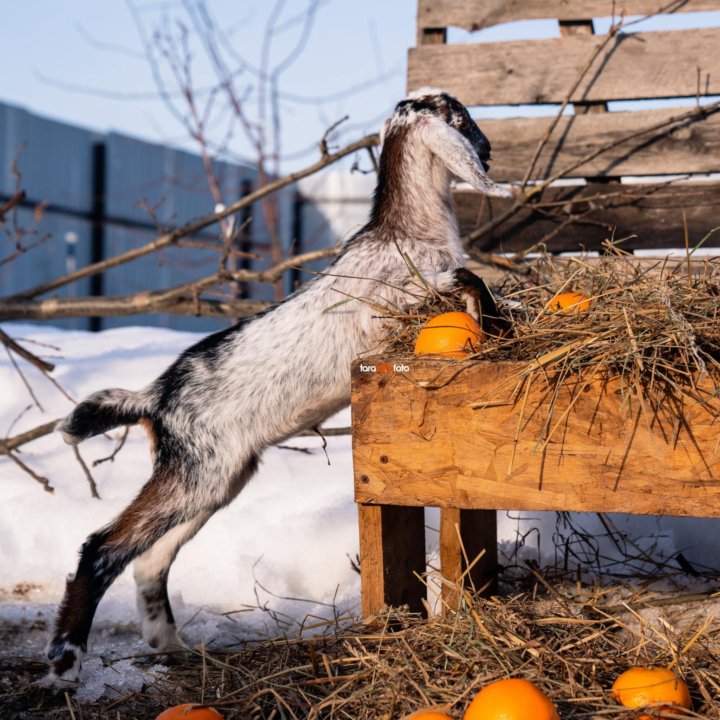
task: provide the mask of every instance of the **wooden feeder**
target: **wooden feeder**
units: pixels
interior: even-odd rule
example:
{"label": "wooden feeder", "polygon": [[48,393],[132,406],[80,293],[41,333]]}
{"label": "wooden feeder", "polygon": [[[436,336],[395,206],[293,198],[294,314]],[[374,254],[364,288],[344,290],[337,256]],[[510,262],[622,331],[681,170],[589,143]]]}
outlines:
{"label": "wooden feeder", "polygon": [[[390,358],[356,362],[352,374],[352,409],[355,498],[359,508],[363,614],[369,616],[387,605],[408,604],[412,611],[424,612],[425,585],[418,578],[426,569],[423,507],[441,507],[440,546],[441,574],[451,582],[443,590],[445,602],[457,603],[452,586],[460,579],[469,560],[474,587],[491,589],[496,569],[496,510],[549,510],[611,512],[720,518],[720,442],[712,413],[698,405],[687,405],[681,418],[653,415],[616,380],[595,383],[564,381],[555,393],[552,374],[538,373],[518,386],[528,363]],[[548,414],[549,399],[555,402]]]}

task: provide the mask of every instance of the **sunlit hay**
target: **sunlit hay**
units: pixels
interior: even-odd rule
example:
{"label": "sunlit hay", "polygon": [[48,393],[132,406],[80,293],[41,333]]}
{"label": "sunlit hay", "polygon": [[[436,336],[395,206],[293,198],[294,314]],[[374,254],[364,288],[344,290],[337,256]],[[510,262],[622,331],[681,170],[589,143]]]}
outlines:
{"label": "sunlit hay", "polygon": [[712,718],[720,714],[720,603],[708,595],[682,596],[672,599],[619,587],[578,589],[567,586],[556,589],[552,599],[539,599],[535,591],[506,598],[476,599],[465,593],[462,608],[423,620],[402,611],[391,611],[343,628],[330,621],[321,635],[279,638],[250,643],[234,654],[209,653],[198,647],[192,655],[177,658],[166,675],[140,692],[119,700],[99,702],[83,709],[86,717],[153,718],[161,708],[184,702],[206,702],[221,711],[226,719],[339,718],[358,720],[398,720],[423,707],[440,707],[459,720],[471,699],[485,684],[506,677],[524,677],[538,684],[555,702],[563,718],[606,718],[610,720],[628,720],[629,710],[619,707],[609,694],[613,681],[621,672],[634,665],[657,665],[674,668],[690,687],[695,712],[687,717]]}
{"label": "sunlit hay", "polygon": [[[535,374],[552,375],[555,392],[570,377],[574,383],[619,380],[621,394],[637,399],[645,413],[677,420],[689,403],[701,407],[715,418],[720,408],[720,258],[709,258],[702,261],[679,259],[640,260],[615,250],[614,254],[597,258],[575,257],[560,260],[542,256],[527,265],[523,274],[507,273],[495,289],[495,295],[510,302],[504,312],[513,322],[512,335],[489,340],[470,358],[477,361],[519,361],[528,363],[522,376],[527,381]],[[432,295],[426,302],[395,318],[399,328],[388,354],[402,357],[412,354],[417,333],[428,318],[439,312],[465,309],[460,297],[447,299]],[[588,311],[564,313],[551,310],[548,304],[555,294],[571,290],[582,293],[593,299]],[[550,414],[555,403],[551,401],[546,404]],[[514,386],[516,395],[522,387]]]}

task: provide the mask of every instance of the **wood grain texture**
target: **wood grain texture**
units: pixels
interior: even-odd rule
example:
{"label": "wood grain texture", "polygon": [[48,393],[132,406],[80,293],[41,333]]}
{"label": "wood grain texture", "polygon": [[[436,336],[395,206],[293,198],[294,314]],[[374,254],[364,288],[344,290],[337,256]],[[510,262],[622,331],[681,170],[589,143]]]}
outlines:
{"label": "wood grain texture", "polygon": [[[720,450],[715,419],[699,406],[685,409],[689,429],[681,429],[675,442],[668,419],[639,417],[637,403],[623,404],[618,383],[612,383],[603,391],[593,386],[575,398],[578,389],[567,382],[560,389],[553,417],[559,420],[573,397],[575,401],[555,433],[543,445],[541,439],[550,391],[544,379],[536,379],[531,386],[519,433],[520,410],[509,398],[523,364],[407,359],[409,373],[361,373],[358,363],[353,369],[353,451],[356,501],[364,503],[478,509],[504,509],[593,511],[709,517],[720,517]],[[497,404],[472,410],[469,403],[494,400]]]}
{"label": "wood grain texture", "polygon": [[[713,228],[720,226],[720,181],[662,185],[618,185],[594,184],[548,188],[542,199],[548,202],[562,202],[564,209],[577,213],[591,212],[579,221],[563,228],[547,244],[547,249],[552,252],[600,249],[607,238],[628,238],[621,247],[628,249],[678,248],[684,246],[683,211],[687,219],[690,245],[694,246]],[[473,247],[486,251],[498,249],[508,252],[516,252],[535,244],[557,229],[562,219],[554,219],[525,208],[490,234],[478,240]],[[510,205],[508,200],[489,199],[473,191],[457,191],[454,195],[461,231],[465,235],[501,213]],[[720,233],[715,233],[706,240],[705,247],[720,246]]]}
{"label": "wood grain texture", "polygon": [[[694,118],[683,122],[672,128],[647,133],[614,148],[568,173],[567,177],[650,175],[720,172],[720,112],[704,118]],[[687,109],[675,108],[632,112],[586,113],[561,118],[538,161],[533,175],[533,179],[543,179],[575,163],[598,147],[608,145],[628,136],[685,114]],[[551,122],[551,117],[534,118],[512,118],[500,120],[482,120],[477,123],[492,144],[491,177],[500,182],[516,181],[524,176],[535,151]]]}
{"label": "wood grain texture", "polygon": [[[497,523],[495,511],[479,510],[464,510],[457,508],[442,508],[440,515],[440,536],[439,541],[441,574],[447,582],[442,585],[442,597],[445,607],[456,608],[459,603],[457,588],[460,583],[472,591],[481,591],[486,596],[493,594],[496,590],[497,570]],[[468,560],[471,567],[465,576],[468,565]]]}
{"label": "wood grain texture", "polygon": [[422,602],[426,595],[426,587],[414,573],[422,574],[426,572],[424,517],[423,507],[373,506],[359,504],[360,557],[361,579],[361,600],[363,615],[367,617],[378,612],[385,606],[396,606],[407,605],[412,612],[426,613],[425,606]]}
{"label": "wood grain texture", "polygon": [[358,504],[359,544],[361,579],[361,604],[363,616],[368,617],[380,611],[385,603],[382,545],[382,506]]}
{"label": "wood grain texture", "polygon": [[[408,91],[425,86],[441,87],[458,97],[465,105],[506,105],[562,102],[575,81],[580,68],[584,66],[601,40],[599,36],[576,35],[557,39],[454,45],[428,45],[410,49],[408,65]],[[700,95],[720,94],[720,27],[693,30],[620,35],[601,53],[571,98],[572,102],[584,102],[689,96],[696,95],[698,67],[701,75]]]}
{"label": "wood grain texture", "polygon": [[[598,17],[609,17],[612,13],[612,3],[607,0],[419,0],[417,18],[418,28],[458,27],[473,31],[501,23],[524,19],[580,20]],[[671,4],[664,0],[618,0],[615,4],[615,15],[648,15],[657,13]],[[704,11],[720,9],[720,0],[690,0],[670,5],[672,12]]]}

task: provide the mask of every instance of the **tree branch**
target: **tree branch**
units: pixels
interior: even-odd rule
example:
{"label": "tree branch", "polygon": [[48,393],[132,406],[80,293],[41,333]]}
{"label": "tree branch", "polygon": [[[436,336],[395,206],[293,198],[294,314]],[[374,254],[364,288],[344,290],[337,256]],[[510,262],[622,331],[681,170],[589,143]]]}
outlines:
{"label": "tree branch", "polygon": [[4,221],[4,216],[12,209],[24,201],[26,196],[25,191],[19,191],[3,205],[0,209],[0,222]]}
{"label": "tree branch", "polygon": [[0,341],[9,349],[39,369],[44,372],[50,372],[54,369],[55,365],[43,360],[21,346],[0,328]]}
{"label": "tree branch", "polygon": [[115,317],[152,312],[162,312],[180,315],[219,317],[246,317],[265,310],[271,303],[252,300],[228,300],[216,301],[199,299],[200,293],[210,287],[230,281],[240,281],[275,282],[285,271],[299,267],[306,263],[333,256],[339,251],[337,247],[316,250],[289,258],[265,270],[253,271],[242,269],[232,272],[221,271],[189,283],[158,291],[145,291],[123,296],[93,296],[53,298],[40,300],[26,299],[0,299],[0,320],[25,320],[52,319],[81,316]]}
{"label": "tree branch", "polygon": [[54,431],[57,424],[61,419],[59,418],[9,438],[4,439],[0,439],[0,455],[8,455],[12,451],[24,444],[31,441],[50,434]]}
{"label": "tree branch", "polygon": [[39,285],[7,298],[6,301],[26,300],[57,289],[83,278],[91,276],[172,245],[181,238],[198,233],[202,229],[210,226],[286,186],[293,184],[299,180],[312,175],[320,170],[357,151],[378,145],[380,137],[376,134],[371,134],[333,153],[321,158],[313,164],[304,169],[270,182],[226,207],[221,211],[209,214],[161,235],[153,241],[143,246],[87,266],[43,284]]}

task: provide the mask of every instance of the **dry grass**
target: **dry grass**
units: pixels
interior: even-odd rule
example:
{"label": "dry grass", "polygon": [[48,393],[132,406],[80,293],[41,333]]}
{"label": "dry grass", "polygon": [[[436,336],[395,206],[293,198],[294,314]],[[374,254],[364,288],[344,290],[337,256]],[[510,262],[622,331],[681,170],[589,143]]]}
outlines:
{"label": "dry grass", "polygon": [[[330,623],[320,635],[266,640],[248,644],[242,651],[230,654],[201,652],[179,659],[164,678],[132,696],[80,706],[70,696],[54,696],[18,680],[13,704],[5,704],[4,718],[95,718],[153,718],[162,708],[183,702],[207,702],[223,712],[226,719],[335,718],[353,720],[398,720],[423,707],[441,707],[459,719],[471,698],[488,682],[510,676],[527,678],[538,684],[556,702],[562,718],[630,719],[634,715],[617,705],[608,693],[614,678],[628,667],[639,664],[668,666],[677,671],[690,687],[695,711],[688,717],[713,718],[720,716],[720,603],[703,594],[670,599],[625,588],[584,589],[557,586],[551,599],[543,599],[532,593],[484,600],[467,597],[461,610],[424,620],[396,610],[344,628]],[[17,712],[18,694],[34,703]]]}
{"label": "dry grass", "polygon": [[[545,256],[526,264],[523,274],[507,273],[495,293],[515,305],[504,312],[513,320],[512,336],[486,342],[473,357],[478,360],[521,361],[528,363],[520,379],[531,381],[536,374],[551,380],[557,391],[568,378],[575,386],[618,379],[628,409],[637,401],[648,423],[677,428],[689,404],[705,409],[714,419],[720,410],[720,258],[671,260],[641,261],[611,245],[612,254],[598,258],[576,257],[557,259]],[[459,299],[430,296],[409,314],[393,316],[401,322],[389,355],[411,355],[416,337],[428,316],[453,309],[464,309]],[[572,290],[592,297],[590,310],[566,313],[551,310],[548,303],[555,294]],[[505,401],[509,392],[518,398],[524,386],[522,382],[511,388],[497,388]],[[550,397],[546,407],[551,415],[555,397]]]}

